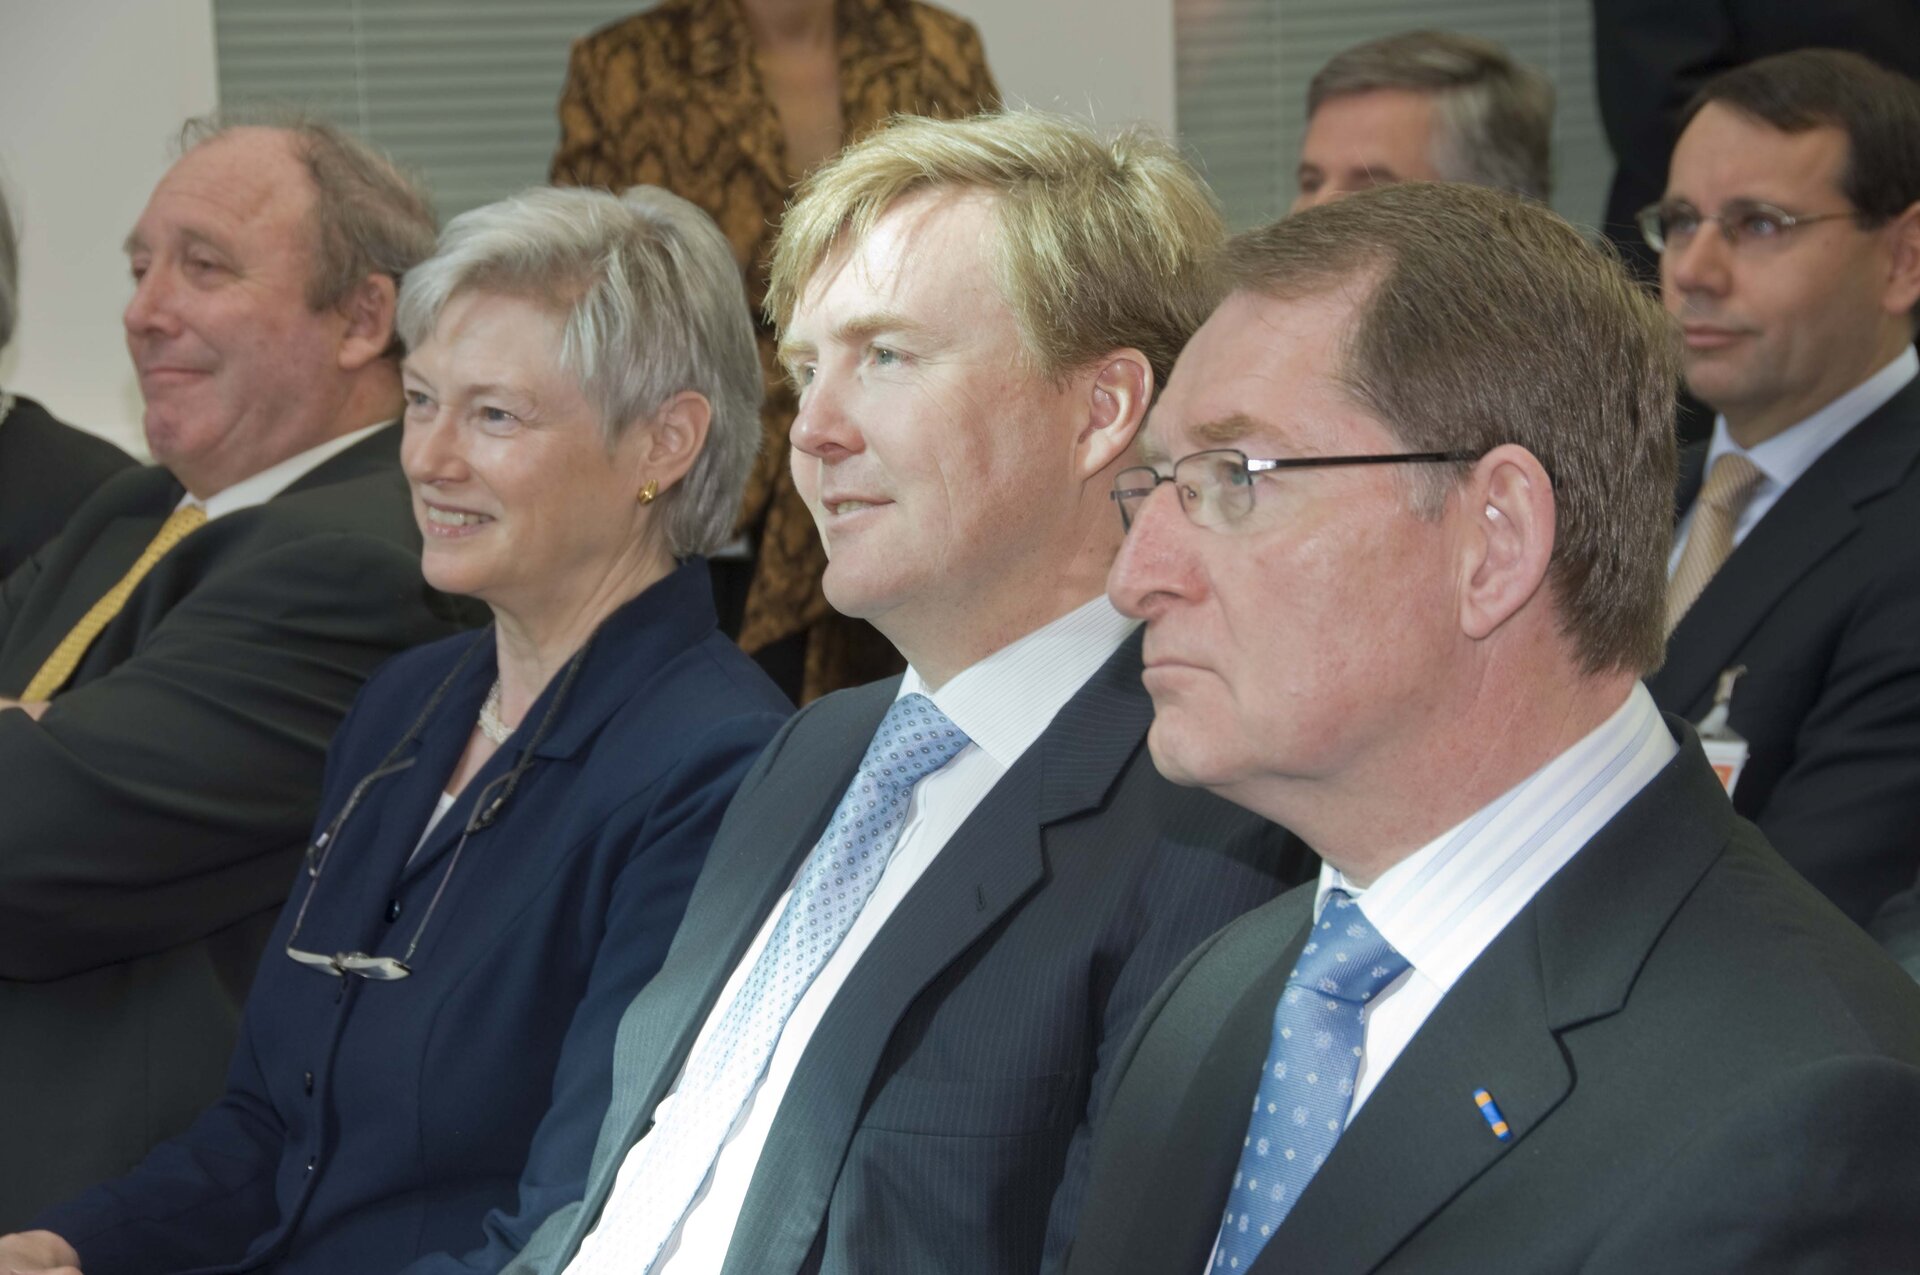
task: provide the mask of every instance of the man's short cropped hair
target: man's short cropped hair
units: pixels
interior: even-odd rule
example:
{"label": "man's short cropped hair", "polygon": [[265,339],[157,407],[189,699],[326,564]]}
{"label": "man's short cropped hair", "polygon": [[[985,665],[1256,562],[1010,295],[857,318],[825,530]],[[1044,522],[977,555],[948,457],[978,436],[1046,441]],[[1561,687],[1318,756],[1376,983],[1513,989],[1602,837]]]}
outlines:
{"label": "man's short cropped hair", "polygon": [[1717,103],[1787,134],[1823,127],[1839,128],[1848,138],[1848,160],[1840,188],[1868,224],[1884,224],[1920,200],[1920,84],[1857,53],[1830,49],[1807,49],[1767,57],[1723,73],[1704,84],[1685,109],[1682,128],[1709,103]]}
{"label": "man's short cropped hair", "polygon": [[1327,62],[1310,81],[1307,106],[1309,119],[1328,98],[1383,89],[1413,90],[1433,95],[1438,123],[1431,157],[1436,170],[1447,179],[1498,188],[1545,202],[1551,194],[1551,137],[1555,99],[1552,85],[1539,70],[1517,63],[1501,45],[1482,38],[1450,32],[1423,30],[1392,35],[1350,47]]}
{"label": "man's short cropped hair", "polygon": [[[1236,237],[1224,252],[1223,282],[1232,289],[1286,300],[1351,289],[1359,294],[1338,377],[1348,393],[1410,451],[1486,451],[1503,443],[1519,444],[1540,460],[1554,484],[1556,527],[1548,580],[1562,629],[1588,673],[1652,671],[1663,659],[1666,574],[1676,462],[1674,416],[1679,367],[1671,321],[1650,293],[1630,278],[1611,249],[1594,245],[1545,206],[1488,188],[1456,183],[1405,183],[1358,193]],[[1421,513],[1435,517],[1457,485],[1461,467],[1409,467],[1407,479]]]}
{"label": "man's short cropped hair", "polygon": [[[291,110],[262,108],[219,112],[186,121],[177,144],[182,154],[239,128],[266,128],[284,133],[313,181],[314,262],[307,288],[307,302],[316,312],[334,308],[345,302],[369,275],[385,274],[399,284],[407,271],[434,253],[438,224],[424,185],[373,145],[323,120]],[[402,351],[397,339],[387,355],[397,358]]]}
{"label": "man's short cropped hair", "polygon": [[1212,193],[1171,145],[1146,129],[1130,128],[1106,139],[1077,119],[1035,111],[988,113],[955,122],[902,116],[809,176],[785,216],[773,258],[766,312],[784,329],[813,274],[842,246],[863,239],[897,201],[925,190],[980,191],[995,197],[997,284],[1015,315],[1035,371],[1057,380],[1116,349],[1135,348],[1149,360],[1159,390],[1183,346],[1218,299],[1205,268],[1226,232]]}

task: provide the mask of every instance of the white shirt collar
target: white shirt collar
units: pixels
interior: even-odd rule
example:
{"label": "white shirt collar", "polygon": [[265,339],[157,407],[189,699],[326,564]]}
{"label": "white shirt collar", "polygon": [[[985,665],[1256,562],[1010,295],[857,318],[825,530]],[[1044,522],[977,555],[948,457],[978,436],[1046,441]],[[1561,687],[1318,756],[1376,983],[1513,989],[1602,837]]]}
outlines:
{"label": "white shirt collar", "polygon": [[1645,684],[1637,682],[1623,704],[1605,722],[1492,803],[1383,873],[1370,888],[1360,889],[1329,864],[1323,864],[1315,901],[1316,919],[1330,889],[1340,888],[1359,900],[1369,922],[1421,973],[1445,992],[1556,871],[1565,865],[1678,751]]}
{"label": "white shirt collar", "polygon": [[1702,473],[1709,473],[1720,456],[1734,452],[1743,454],[1759,469],[1772,488],[1787,489],[1849,430],[1874,413],[1920,373],[1920,357],[1910,343],[1892,360],[1860,384],[1825,405],[1810,416],[1749,449],[1740,447],[1732,438],[1724,416],[1717,416]]}
{"label": "white shirt collar", "polygon": [[180,501],[177,509],[199,504],[204,509],[209,520],[265,503],[325,462],[378,431],[394,424],[395,420],[387,420],[345,434],[290,457],[223,489],[205,501],[200,501],[189,494]]}
{"label": "white shirt collar", "polygon": [[1103,594],[987,656],[946,682],[938,691],[930,691],[917,671],[909,666],[898,693],[927,695],[972,741],[1004,769],[1011,766],[1040,735],[1058,711],[1126,639],[1138,622],[1118,613]]}

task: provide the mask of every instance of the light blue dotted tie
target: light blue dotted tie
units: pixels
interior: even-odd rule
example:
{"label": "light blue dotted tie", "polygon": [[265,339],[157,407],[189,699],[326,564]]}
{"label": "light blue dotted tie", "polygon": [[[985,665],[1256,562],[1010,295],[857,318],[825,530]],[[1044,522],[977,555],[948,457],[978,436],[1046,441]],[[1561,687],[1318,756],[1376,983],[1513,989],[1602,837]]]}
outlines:
{"label": "light blue dotted tie", "polygon": [[1370,926],[1361,910],[1343,890],[1329,890],[1317,926],[1307,942],[1275,1009],[1273,1033],[1215,1251],[1214,1271],[1246,1271],[1289,1212],[1344,1130],[1363,1048],[1362,1007],[1409,966],[1407,960]]}
{"label": "light blue dotted tie", "polygon": [[775,928],[738,993],[703,1046],[689,1061],[673,1100],[658,1123],[631,1152],[644,1162],[622,1169],[635,1190],[614,1192],[597,1229],[605,1233],[567,1271],[647,1272],[690,1207],[734,1123],[764,1072],[790,1014],[850,929],[880,877],[901,832],[914,785],[959,753],[970,741],[927,696],[915,693],[899,698],[882,721],[854,779],[802,869]]}

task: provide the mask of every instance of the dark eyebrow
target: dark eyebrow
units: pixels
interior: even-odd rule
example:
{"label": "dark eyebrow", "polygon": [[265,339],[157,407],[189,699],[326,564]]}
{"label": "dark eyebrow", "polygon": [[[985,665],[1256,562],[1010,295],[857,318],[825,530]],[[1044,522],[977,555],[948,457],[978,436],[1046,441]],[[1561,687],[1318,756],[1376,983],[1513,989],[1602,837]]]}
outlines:
{"label": "dark eyebrow", "polygon": [[1223,447],[1242,441],[1249,435],[1261,432],[1263,427],[1252,418],[1243,413],[1236,412],[1224,417],[1197,424],[1191,431],[1197,441],[1215,447]]}
{"label": "dark eyebrow", "polygon": [[[1236,412],[1224,417],[1200,423],[1189,430],[1197,451],[1230,446],[1243,442],[1247,436],[1261,432],[1261,424],[1243,413]],[[1151,417],[1140,435],[1139,452],[1143,462],[1157,469],[1174,459],[1160,439],[1159,431],[1155,429]]]}

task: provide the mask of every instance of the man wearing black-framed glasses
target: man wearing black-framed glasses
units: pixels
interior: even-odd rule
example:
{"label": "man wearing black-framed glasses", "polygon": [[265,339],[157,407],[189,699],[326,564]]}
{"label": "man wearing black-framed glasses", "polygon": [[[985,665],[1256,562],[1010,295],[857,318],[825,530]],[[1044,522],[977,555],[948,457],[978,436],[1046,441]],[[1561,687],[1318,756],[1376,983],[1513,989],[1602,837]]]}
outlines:
{"label": "man wearing black-framed glasses", "polygon": [[1690,107],[1662,199],[1641,212],[1638,223],[1659,260],[1664,303],[1676,319],[1686,386],[1717,413],[1709,440],[1683,454],[1667,600],[1668,660],[1649,682],[1658,704],[1697,723],[1712,710],[1726,671],[1745,668],[1730,688],[1729,723],[1747,753],[1743,768],[1729,772],[1735,809],[1758,822],[1787,859],[1855,920],[1864,922],[1920,868],[1911,833],[1920,808],[1920,542],[1920,363],[1913,350],[1915,302],[1920,301],[1920,86],[1855,55],[1822,49],[1768,58],[1710,80]]}

